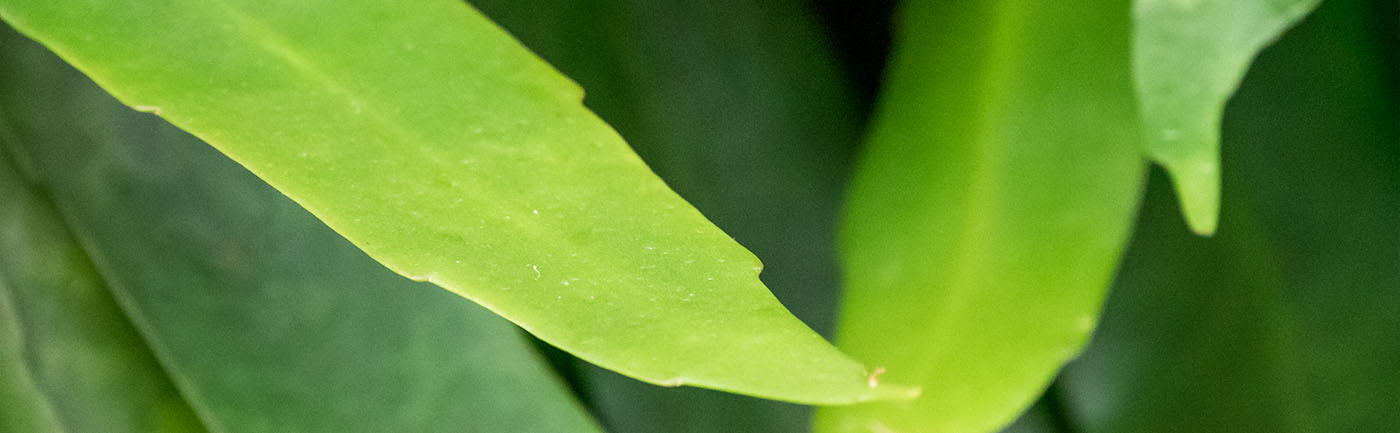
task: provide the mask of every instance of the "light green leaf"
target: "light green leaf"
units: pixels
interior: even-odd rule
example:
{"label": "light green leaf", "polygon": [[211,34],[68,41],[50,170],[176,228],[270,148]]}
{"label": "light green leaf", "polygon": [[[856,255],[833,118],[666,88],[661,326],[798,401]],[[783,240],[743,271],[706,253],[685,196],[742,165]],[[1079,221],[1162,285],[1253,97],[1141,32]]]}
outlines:
{"label": "light green leaf", "polygon": [[1066,400],[1084,433],[1393,432],[1400,423],[1400,227],[1400,77],[1397,71],[1400,5],[1391,0],[1329,1],[1261,54],[1225,114],[1223,160],[1231,170],[1224,183],[1226,195],[1220,235],[1205,240],[1186,233],[1165,176],[1154,176],[1139,228],[1106,307],[1101,329],[1085,355],[1065,370]]}
{"label": "light green leaf", "polygon": [[580,105],[581,91],[468,6],[453,0],[431,0],[407,5],[383,1],[214,1],[0,0],[0,16],[50,47],[129,105],[154,112],[214,145],[299,203],[373,257],[403,275],[435,283],[486,306],[543,339],[586,360],[643,380],[664,385],[692,385],[803,403],[836,404],[909,396],[912,390],[893,386],[867,387],[867,372],[789,314],[758,281],[760,262],[663,185],[613,131]]}
{"label": "light green leaf", "polygon": [[1220,124],[1225,104],[1244,75],[1252,58],[1289,26],[1315,8],[1321,0],[1134,0],[1134,66],[1147,152],[1152,158],[1168,170],[1176,186],[1184,214],[1192,230],[1201,235],[1212,235],[1216,229],[1220,204]]}
{"label": "light green leaf", "polygon": [[[860,132],[857,112],[818,22],[801,0],[477,0],[472,3],[560,70],[589,90],[584,103],[620,132],[666,183],[767,264],[762,279],[788,309],[819,332],[832,330],[838,270],[834,246],[835,220],[847,174],[847,164]],[[612,432],[806,432],[811,408],[691,388],[659,388],[593,367],[580,371],[585,394]]]}
{"label": "light green leaf", "polygon": [[[0,35],[0,119],[14,131],[2,144],[23,158],[29,180],[51,194],[63,213],[38,219],[68,222],[145,341],[112,340],[129,350],[148,345],[210,430],[222,432],[592,432],[598,429],[512,325],[461,298],[431,286],[407,281],[378,265],[290,201],[211,148],[154,117],[129,110],[42,47],[9,31]],[[102,403],[115,405],[156,395],[134,386],[109,391]],[[57,279],[66,275],[49,266],[28,268]],[[116,422],[99,410],[88,410],[95,422]],[[106,424],[69,431],[112,431]],[[70,376],[81,379],[107,370],[94,370]],[[73,322],[92,314],[64,317]]]}
{"label": "light green leaf", "polygon": [[837,339],[845,350],[887,371],[878,379],[923,385],[923,396],[910,402],[877,403],[819,410],[818,428],[826,432],[991,432],[1009,422],[1036,398],[1062,364],[1074,356],[1087,340],[1133,221],[1143,169],[1130,70],[1128,4],[1115,1],[1081,0],[1066,2],[952,2],[925,0],[906,3],[901,11],[897,50],[874,129],[852,187],[842,239],[848,284]]}
{"label": "light green leaf", "polygon": [[203,427],[153,357],[63,223],[63,219],[41,191],[23,181],[3,146],[8,139],[0,135],[0,224],[0,431],[20,433],[59,432],[201,432]]}

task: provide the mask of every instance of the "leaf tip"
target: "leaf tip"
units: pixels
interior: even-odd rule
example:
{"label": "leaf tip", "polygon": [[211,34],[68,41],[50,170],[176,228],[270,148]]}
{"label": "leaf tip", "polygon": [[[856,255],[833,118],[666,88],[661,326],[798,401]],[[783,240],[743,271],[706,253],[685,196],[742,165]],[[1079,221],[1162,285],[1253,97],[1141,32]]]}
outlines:
{"label": "leaf tip", "polygon": [[1219,221],[1221,180],[1219,163],[1213,159],[1205,161],[1192,161],[1184,163],[1172,163],[1163,161],[1163,165],[1169,173],[1177,192],[1183,214],[1190,229],[1198,235],[1208,237],[1215,234]]}

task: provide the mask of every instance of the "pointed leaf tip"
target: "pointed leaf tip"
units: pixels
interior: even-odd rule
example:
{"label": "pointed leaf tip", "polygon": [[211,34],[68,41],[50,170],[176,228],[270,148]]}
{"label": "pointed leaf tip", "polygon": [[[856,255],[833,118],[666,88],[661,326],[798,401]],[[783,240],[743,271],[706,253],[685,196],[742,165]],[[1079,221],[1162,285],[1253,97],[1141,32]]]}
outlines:
{"label": "pointed leaf tip", "polygon": [[116,3],[142,7],[112,7],[112,0],[0,0],[0,16],[65,58],[124,103],[160,111],[163,119],[205,140],[294,200],[376,260],[402,275],[429,281],[489,308],[542,339],[595,364],[653,384],[684,376],[696,386],[807,404],[849,404],[906,395],[895,387],[871,389],[861,364],[843,354],[783,308],[757,277],[757,259],[667,187],[613,130],[580,103],[578,87],[473,8],[458,0],[428,0],[406,7],[377,0],[278,2],[264,4],[122,0]]}
{"label": "pointed leaf tip", "polygon": [[1320,0],[1253,0],[1206,2],[1184,2],[1165,0],[1134,0],[1133,37],[1134,78],[1137,88],[1148,154],[1170,172],[1182,204],[1182,210],[1193,232],[1208,237],[1216,231],[1220,194],[1220,124],[1226,102],[1238,86],[1254,57],[1288,28],[1316,7]]}
{"label": "pointed leaf tip", "polygon": [[1218,163],[1212,158],[1185,164],[1162,164],[1168,171],[1176,190],[1182,213],[1190,229],[1198,235],[1207,237],[1214,236],[1218,225],[1221,189],[1221,177]]}

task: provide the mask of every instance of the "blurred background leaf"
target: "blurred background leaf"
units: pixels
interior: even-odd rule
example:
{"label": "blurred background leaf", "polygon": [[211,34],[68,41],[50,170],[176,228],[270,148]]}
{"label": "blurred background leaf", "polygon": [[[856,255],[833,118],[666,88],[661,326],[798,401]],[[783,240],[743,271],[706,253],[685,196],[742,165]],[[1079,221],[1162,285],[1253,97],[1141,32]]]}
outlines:
{"label": "blurred background leaf", "polygon": [[1321,0],[1134,0],[1133,5],[1133,49],[1134,75],[1143,122],[1143,135],[1148,155],[1164,167],[1175,184],[1187,224],[1197,233],[1208,235],[1216,231],[1220,201],[1220,121],[1226,102],[1235,91],[1256,54],[1279,36],[1286,29],[1313,9]]}
{"label": "blurred background leaf", "polygon": [[1127,432],[1391,432],[1400,424],[1400,22],[1400,8],[1395,1],[1328,1],[1259,57],[1224,116],[1224,204],[1219,234],[1211,240],[1189,235],[1177,216],[1166,176],[1155,174],[1137,234],[1106,308],[1102,324],[1088,352],[1066,370],[1063,392],[1076,431],[1092,433]]}
{"label": "blurred background leaf", "polygon": [[[389,431],[564,432],[598,431],[591,420],[513,325],[464,299],[430,285],[411,282],[384,269],[295,204],[204,143],[150,115],[128,109],[42,47],[5,28],[0,37],[0,118],[10,128],[1,144],[21,161],[33,187],[49,192],[63,215],[50,221],[67,223],[170,377],[212,432],[385,432]],[[89,314],[71,320],[99,320]],[[105,395],[116,402],[128,397]]]}
{"label": "blurred background leaf", "polygon": [[842,228],[842,256],[847,274],[838,341],[840,347],[886,371],[881,380],[920,384],[926,391],[918,400],[826,408],[818,412],[818,432],[989,432],[1004,427],[1029,406],[1047,383],[1086,343],[1128,237],[1138,204],[1143,168],[1131,78],[1127,3],[1111,1],[1032,3],[910,1],[900,9],[894,55],[865,152],[855,174]]}
{"label": "blurred background leaf", "polygon": [[61,215],[41,189],[25,182],[9,152],[10,141],[0,124],[0,252],[0,373],[0,432],[197,432],[206,431],[155,359],[67,228]]}

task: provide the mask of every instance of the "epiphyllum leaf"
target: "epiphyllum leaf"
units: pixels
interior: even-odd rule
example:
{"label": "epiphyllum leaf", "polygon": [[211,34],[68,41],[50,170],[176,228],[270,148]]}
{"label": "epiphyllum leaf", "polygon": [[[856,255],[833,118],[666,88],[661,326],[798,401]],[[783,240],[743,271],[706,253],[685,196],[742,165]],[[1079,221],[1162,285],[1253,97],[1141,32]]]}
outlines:
{"label": "epiphyllum leaf", "polygon": [[820,410],[817,426],[824,432],[992,432],[1029,406],[1060,367],[1081,349],[1091,332],[1133,220],[1143,169],[1130,74],[1128,4],[1114,0],[1083,0],[1052,2],[966,2],[918,0],[905,3],[896,53],[875,128],[853,184],[842,239],[848,285],[837,342],[851,354],[887,368],[886,380],[922,385],[923,396],[910,402],[885,402]]}
{"label": "epiphyllum leaf", "polygon": [[431,0],[405,4],[383,1],[2,0],[0,16],[68,60],[126,104],[154,112],[215,146],[300,204],[381,263],[404,275],[432,282],[482,304],[552,344],[599,365],[656,384],[698,386],[803,403],[842,404],[912,395],[914,389],[869,385],[865,366],[845,356],[787,312],[758,280],[759,261],[661,183],[615,132],[581,105],[582,91],[473,9],[458,0]]}
{"label": "epiphyllum leaf", "polygon": [[[25,352],[32,355],[40,385],[49,385],[68,432],[170,431],[181,426],[178,405],[161,404],[155,416],[129,416],[162,395],[159,387],[132,380],[147,369],[118,355],[148,351],[161,361],[155,373],[168,376],[208,430],[227,433],[322,432],[584,433],[601,431],[516,327],[460,297],[398,276],[384,269],[300,208],[218,152],[154,116],[130,110],[43,47],[4,27],[0,27],[0,157],[14,155],[25,189],[1,190],[0,268],[0,281],[29,277],[9,286],[16,297]],[[52,431],[11,425],[17,417],[33,413],[3,396],[10,372],[0,375],[1,432]],[[25,239],[49,239],[54,224],[71,232],[82,248],[62,256]],[[119,303],[101,309],[100,296],[81,296],[98,276],[102,292]],[[126,320],[135,325],[140,337],[120,338]],[[97,329],[84,341],[71,329]],[[51,202],[51,211],[38,211],[42,202]],[[77,255],[92,265],[64,258]]]}
{"label": "epiphyllum leaf", "polygon": [[1167,169],[1176,187],[1183,213],[1193,231],[1203,235],[1214,234],[1218,222],[1221,183],[1220,150],[1220,125],[1225,105],[1244,75],[1255,55],[1287,28],[1316,7],[1320,0],[1134,0],[1134,74],[1140,102],[1146,148],[1151,158]]}
{"label": "epiphyllum leaf", "polygon": [[[851,151],[860,134],[860,115],[818,21],[801,0],[472,0],[472,4],[589,91],[584,103],[618,131],[669,186],[766,263],[763,281],[789,310],[818,332],[833,329],[839,270],[833,239]],[[807,433],[810,408],[697,389],[659,388],[593,367],[579,369],[589,406],[617,432],[732,432]]]}

